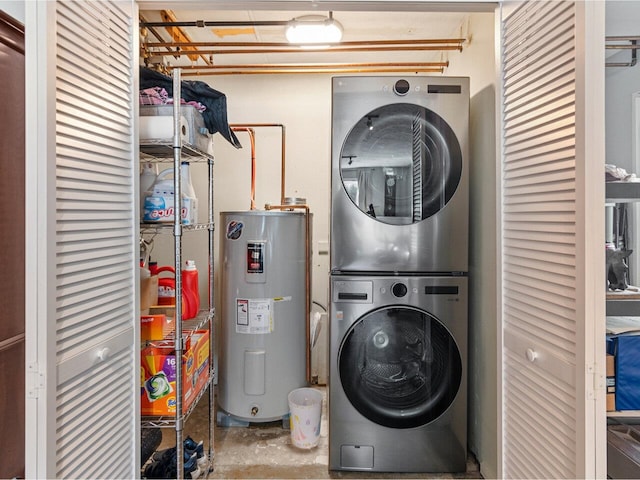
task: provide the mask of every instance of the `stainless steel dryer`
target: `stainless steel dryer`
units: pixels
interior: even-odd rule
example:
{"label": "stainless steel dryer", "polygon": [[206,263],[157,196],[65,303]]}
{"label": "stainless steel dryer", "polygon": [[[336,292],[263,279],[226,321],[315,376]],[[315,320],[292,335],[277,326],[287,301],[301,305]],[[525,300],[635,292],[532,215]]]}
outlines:
{"label": "stainless steel dryer", "polygon": [[404,78],[389,76],[371,77],[334,77],[332,97],[332,197],[331,220],[331,271],[335,273],[364,272],[468,272],[468,181],[469,79],[415,76]]}
{"label": "stainless steel dryer", "polygon": [[329,407],[329,464],[331,470],[383,471],[392,472],[462,472],[466,470],[467,416],[467,277],[333,276],[331,280]]}

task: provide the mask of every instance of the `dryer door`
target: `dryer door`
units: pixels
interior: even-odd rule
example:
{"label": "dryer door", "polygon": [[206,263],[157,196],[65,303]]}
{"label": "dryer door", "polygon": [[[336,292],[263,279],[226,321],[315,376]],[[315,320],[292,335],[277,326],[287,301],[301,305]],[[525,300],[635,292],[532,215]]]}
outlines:
{"label": "dryer door", "polygon": [[453,196],[460,181],[462,173],[462,154],[459,142],[450,126],[436,113],[424,107],[408,103],[384,105],[368,113],[355,124],[345,139],[340,155],[340,171],[345,191],[360,210],[384,223],[402,225],[417,223],[432,216],[442,209]]}
{"label": "dryer door", "polygon": [[434,317],[423,311],[409,307],[394,306],[381,308],[361,317],[346,334],[339,352],[338,365],[342,387],[351,404],[366,418],[378,424],[393,428],[410,428],[422,426],[433,421],[442,415],[454,401],[462,380],[462,364],[460,352],[450,332]]}

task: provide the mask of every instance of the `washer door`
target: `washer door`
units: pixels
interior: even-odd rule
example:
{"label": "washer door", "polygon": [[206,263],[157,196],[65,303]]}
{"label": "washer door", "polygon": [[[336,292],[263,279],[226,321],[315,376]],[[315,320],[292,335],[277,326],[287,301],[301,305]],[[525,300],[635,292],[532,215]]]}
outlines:
{"label": "washer door", "polygon": [[352,405],[366,418],[378,424],[393,428],[413,428],[432,422],[443,414],[455,399],[462,380],[462,367],[461,356],[454,339],[449,332],[435,317],[415,308],[394,306],[382,308],[367,314],[359,319],[346,334],[338,354],[338,368],[343,389]]}
{"label": "washer door", "polygon": [[454,195],[462,174],[462,154],[459,142],[450,126],[436,113],[419,105],[401,103],[387,105],[371,111],[357,122],[347,136],[341,150],[340,169],[343,185],[348,195],[361,211],[384,223],[404,225],[420,222],[441,210]]}

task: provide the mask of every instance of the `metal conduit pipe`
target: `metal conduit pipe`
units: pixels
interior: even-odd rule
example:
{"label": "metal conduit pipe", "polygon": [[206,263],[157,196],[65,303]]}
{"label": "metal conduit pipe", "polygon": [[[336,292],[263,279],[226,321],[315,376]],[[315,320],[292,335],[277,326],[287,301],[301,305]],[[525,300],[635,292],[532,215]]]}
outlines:
{"label": "metal conduit pipe", "polygon": [[305,329],[305,339],[306,345],[305,349],[306,363],[306,371],[307,383],[311,384],[312,380],[311,375],[311,342],[309,317],[311,312],[311,282],[310,261],[311,257],[310,232],[310,213],[309,206],[305,204],[287,204],[275,205],[265,204],[265,210],[284,210],[303,209],[305,214],[305,247],[307,254],[307,258],[305,264],[305,285],[306,295],[305,302],[306,306]]}
{"label": "metal conduit pipe", "polygon": [[285,149],[286,141],[286,130],[284,124],[268,123],[252,123],[248,124],[234,124],[230,125],[230,128],[251,128],[272,127],[281,128],[281,194],[280,203],[283,204],[285,203],[285,157],[286,147]]}

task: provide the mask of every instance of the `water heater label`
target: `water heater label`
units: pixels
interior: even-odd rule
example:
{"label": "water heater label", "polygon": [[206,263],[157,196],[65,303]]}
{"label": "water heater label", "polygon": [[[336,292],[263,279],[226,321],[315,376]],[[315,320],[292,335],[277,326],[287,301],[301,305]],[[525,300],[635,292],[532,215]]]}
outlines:
{"label": "water heater label", "polygon": [[227,239],[235,240],[241,237],[243,226],[243,222],[232,221],[227,225],[226,234]]}
{"label": "water heater label", "polygon": [[273,299],[236,299],[237,312],[236,319],[236,332],[246,334],[265,334],[273,332],[274,328],[272,315],[273,309]]}
{"label": "water heater label", "polygon": [[265,242],[251,242],[247,244],[247,274],[260,274],[264,273],[264,262]]}

